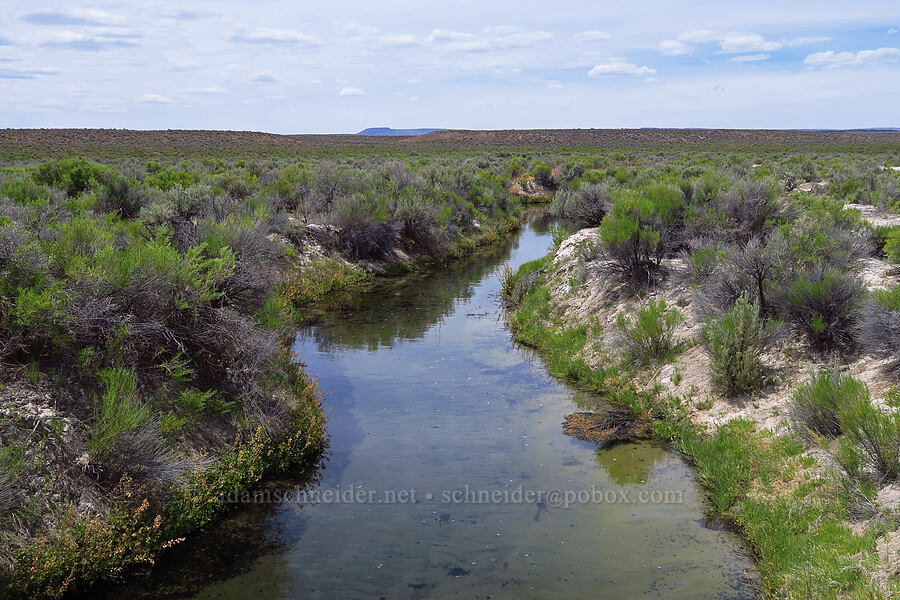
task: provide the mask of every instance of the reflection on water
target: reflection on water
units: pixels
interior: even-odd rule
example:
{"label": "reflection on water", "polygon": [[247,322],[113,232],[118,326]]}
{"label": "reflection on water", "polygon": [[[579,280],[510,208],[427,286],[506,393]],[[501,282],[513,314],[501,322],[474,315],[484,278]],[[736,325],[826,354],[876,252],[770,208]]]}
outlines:
{"label": "reflection on water", "polygon": [[[403,277],[378,279],[370,292],[350,298],[341,309],[319,312],[316,325],[307,328],[301,333],[306,339],[315,341],[319,352],[333,352],[349,350],[363,350],[374,351],[407,341],[420,340],[429,329],[440,326],[457,305],[464,304],[472,298],[476,284],[500,265],[517,247],[517,238],[512,238],[500,246],[470,259],[453,262],[436,274],[416,274]],[[492,305],[480,309],[493,315]]]}
{"label": "reflection on water", "polygon": [[[492,295],[499,287],[494,268],[508,260],[513,267],[544,255],[550,239],[545,225],[529,227],[509,245],[436,274],[385,281],[345,311],[324,315],[296,339],[295,349],[328,392],[330,445],[328,461],[311,490],[318,494],[276,504],[250,518],[267,541],[251,540],[264,550],[230,556],[239,565],[228,579],[204,585],[194,598],[519,598],[577,598],[750,598],[755,594],[740,578],[752,566],[732,535],[703,526],[704,506],[690,471],[681,459],[650,443],[626,444],[603,450],[562,435],[562,416],[580,406],[601,407],[599,399],[570,389],[547,376],[539,360],[510,343]],[[166,588],[167,573],[162,571],[144,587]],[[231,549],[224,542],[215,559],[228,560]],[[642,495],[655,493],[665,502],[641,502]],[[154,597],[187,597],[182,588],[176,593]]]}
{"label": "reflection on water", "polygon": [[640,484],[645,485],[651,478],[651,472],[655,464],[665,458],[666,452],[656,444],[645,442],[637,443],[620,443],[608,448],[597,450],[595,454],[596,461],[604,468],[608,476],[612,481],[621,486]]}

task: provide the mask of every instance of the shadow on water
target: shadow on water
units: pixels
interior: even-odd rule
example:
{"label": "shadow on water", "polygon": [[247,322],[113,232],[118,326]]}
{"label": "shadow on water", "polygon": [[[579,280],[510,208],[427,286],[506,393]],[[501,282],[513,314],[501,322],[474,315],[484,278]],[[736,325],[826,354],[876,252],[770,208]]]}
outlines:
{"label": "shadow on water", "polygon": [[248,570],[254,561],[267,557],[282,561],[286,549],[300,542],[305,529],[305,520],[299,519],[291,523],[280,521],[274,507],[280,504],[295,504],[304,493],[318,486],[328,458],[323,454],[306,466],[267,481],[253,491],[253,499],[236,495],[234,508],[221,518],[215,520],[204,529],[192,535],[188,541],[177,545],[163,553],[152,567],[139,569],[123,580],[102,585],[90,591],[90,598],[101,600],[118,600],[124,598],[135,600],[171,600],[190,597],[215,582],[225,580]]}
{"label": "shadow on water", "polygon": [[[447,266],[442,272],[383,280],[340,312],[324,313],[297,337],[294,349],[320,379],[330,420],[328,462],[316,473],[269,484],[285,492],[302,480],[297,497],[270,504],[243,506],[182,547],[166,555],[151,575],[129,579],[129,586],[105,597],[228,599],[255,597],[288,598],[596,597],[753,598],[756,592],[741,580],[754,567],[734,535],[704,526],[704,501],[688,465],[677,456],[649,442],[622,444],[603,450],[563,435],[560,421],[568,411],[603,409],[600,399],[549,378],[539,360],[510,341],[493,296],[499,286],[494,270],[506,261],[513,267],[545,255],[550,239],[549,220],[532,212],[522,234],[489,252]],[[367,500],[308,502],[301,494],[307,491],[361,494]],[[677,500],[663,502],[639,502],[641,492]],[[573,495],[571,502],[553,502],[552,491]]]}

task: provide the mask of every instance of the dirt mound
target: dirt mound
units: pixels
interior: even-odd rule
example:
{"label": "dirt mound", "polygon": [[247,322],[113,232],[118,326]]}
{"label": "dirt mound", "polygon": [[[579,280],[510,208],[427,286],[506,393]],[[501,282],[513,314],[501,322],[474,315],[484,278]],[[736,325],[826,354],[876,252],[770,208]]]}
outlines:
{"label": "dirt mound", "polygon": [[573,413],[565,417],[564,425],[564,433],[581,440],[599,443],[602,448],[616,443],[650,438],[651,431],[647,423],[637,419],[631,411],[624,407],[614,406],[604,413],[581,412]]}

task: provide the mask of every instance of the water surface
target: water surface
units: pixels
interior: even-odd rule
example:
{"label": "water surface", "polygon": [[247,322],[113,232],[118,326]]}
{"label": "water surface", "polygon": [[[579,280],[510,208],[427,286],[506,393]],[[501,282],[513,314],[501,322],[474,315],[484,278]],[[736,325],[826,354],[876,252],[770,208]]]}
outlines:
{"label": "water surface", "polygon": [[297,337],[294,348],[326,391],[330,438],[329,457],[315,482],[291,498],[271,506],[238,513],[223,525],[249,520],[248,550],[217,543],[215,530],[199,544],[222,559],[233,556],[226,579],[206,584],[193,596],[198,599],[295,598],[752,598],[756,594],[742,579],[754,569],[732,533],[706,526],[704,504],[689,467],[677,456],[651,443],[630,443],[603,450],[562,435],[563,415],[580,408],[602,408],[596,399],[549,378],[539,360],[511,342],[492,295],[499,288],[494,269],[505,261],[513,267],[546,254],[550,236],[540,222],[527,226],[518,239],[492,253],[455,264],[441,273],[385,281],[353,307],[331,312]]}

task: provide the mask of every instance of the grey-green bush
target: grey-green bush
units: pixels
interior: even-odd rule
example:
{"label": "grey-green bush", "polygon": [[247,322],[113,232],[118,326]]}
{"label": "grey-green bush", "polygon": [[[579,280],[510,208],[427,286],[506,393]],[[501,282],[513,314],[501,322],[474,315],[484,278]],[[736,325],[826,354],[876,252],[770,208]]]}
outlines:
{"label": "grey-green bush", "polygon": [[896,412],[886,412],[871,403],[866,389],[865,397],[852,402],[845,400],[839,411],[839,423],[844,434],[836,457],[839,463],[851,476],[859,478],[867,476],[889,480],[896,479],[900,474],[900,419]]}
{"label": "grey-green bush", "polygon": [[847,349],[855,345],[857,328],[860,317],[860,309],[866,290],[853,274],[822,266],[800,275],[789,284],[781,299],[783,312],[796,328],[806,336],[813,348],[820,351],[834,351]]}
{"label": "grey-green bush", "polygon": [[761,357],[768,341],[768,337],[758,303],[749,301],[747,294],[742,294],[737,300],[731,310],[723,314],[709,318],[701,331],[701,339],[712,359],[712,381],[714,386],[727,396],[753,391],[761,385],[764,375],[764,368]]}
{"label": "grey-green bush", "polygon": [[900,372],[900,285],[888,289],[876,291],[866,304],[863,313],[859,334],[861,345],[868,350],[877,352],[890,357],[892,361],[888,367],[895,373]]}

